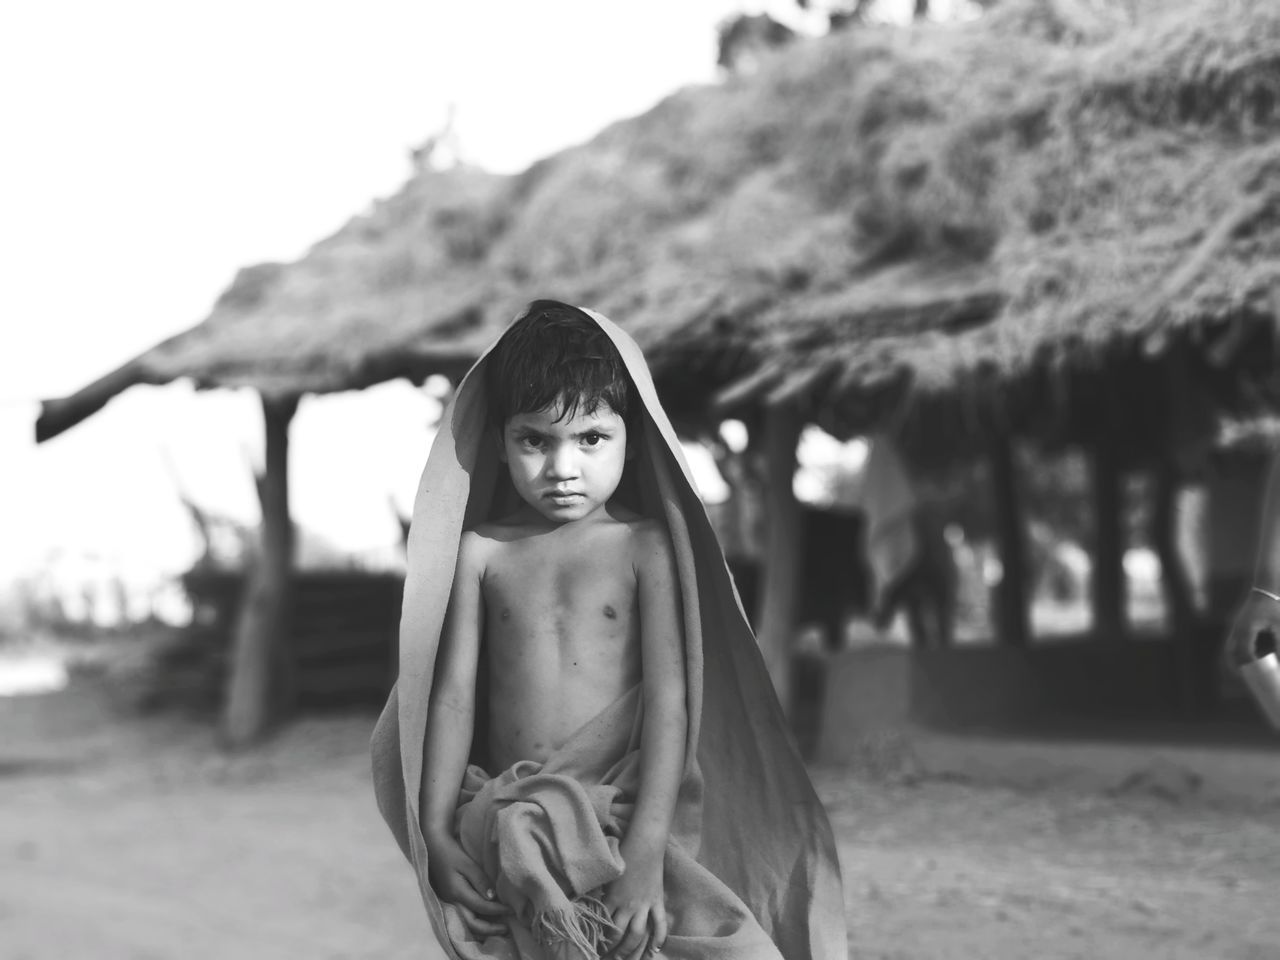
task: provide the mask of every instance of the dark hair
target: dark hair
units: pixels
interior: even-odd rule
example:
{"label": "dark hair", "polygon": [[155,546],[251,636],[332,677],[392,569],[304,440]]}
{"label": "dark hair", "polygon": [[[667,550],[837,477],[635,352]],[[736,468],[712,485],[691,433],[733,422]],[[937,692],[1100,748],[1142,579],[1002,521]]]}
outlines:
{"label": "dark hair", "polygon": [[631,410],[631,385],[622,359],[609,336],[581,309],[553,300],[533,300],[525,314],[508,329],[495,348],[488,364],[486,384],[492,421],[500,430],[511,417],[560,405],[558,419],[572,417],[580,410],[590,415],[603,403],[629,423]]}

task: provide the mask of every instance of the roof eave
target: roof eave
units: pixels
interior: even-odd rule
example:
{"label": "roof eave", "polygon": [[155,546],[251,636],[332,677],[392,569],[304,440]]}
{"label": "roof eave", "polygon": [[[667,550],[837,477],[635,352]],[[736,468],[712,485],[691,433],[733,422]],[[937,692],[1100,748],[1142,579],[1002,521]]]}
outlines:
{"label": "roof eave", "polygon": [[166,382],[166,378],[158,375],[137,357],[88,385],[70,396],[42,401],[40,414],[36,422],[36,443],[42,443],[64,432],[98,411],[114,396],[137,384],[154,384]]}

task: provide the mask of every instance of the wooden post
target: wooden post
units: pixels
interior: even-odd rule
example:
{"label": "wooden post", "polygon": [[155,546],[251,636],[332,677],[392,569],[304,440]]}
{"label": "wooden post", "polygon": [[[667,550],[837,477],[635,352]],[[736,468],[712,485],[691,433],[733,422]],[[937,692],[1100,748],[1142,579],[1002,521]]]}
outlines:
{"label": "wooden post", "polygon": [[761,607],[758,618],[761,649],[778,697],[785,710],[790,711],[792,637],[795,626],[801,555],[801,522],[800,509],[793,492],[797,448],[801,425],[798,415],[788,406],[774,406],[767,409],[764,419],[763,450],[766,462],[766,524]]}
{"label": "wooden post", "polygon": [[1031,634],[1026,584],[1027,554],[1020,493],[1018,487],[1012,442],[1008,434],[994,434],[990,440],[989,455],[992,474],[992,484],[1002,576],[997,593],[997,632],[1000,643],[1007,646],[1026,647]]}
{"label": "wooden post", "polygon": [[1092,479],[1095,523],[1092,579],[1093,629],[1096,638],[1119,639],[1126,634],[1126,592],[1123,566],[1124,536],[1123,476],[1119,465],[1119,450],[1114,436],[1104,424],[1097,435],[1092,453]]}
{"label": "wooden post", "polygon": [[1191,712],[1206,702],[1203,692],[1206,688],[1197,658],[1198,618],[1191,581],[1178,548],[1178,533],[1177,498],[1179,487],[1176,466],[1166,459],[1154,470],[1154,501],[1151,519],[1151,539],[1161,565],[1161,585],[1165,603],[1176,671],[1177,698],[1180,709]]}
{"label": "wooden post", "polygon": [[1172,464],[1165,460],[1154,472],[1154,507],[1151,519],[1151,539],[1161,565],[1161,584],[1172,630],[1179,637],[1185,636],[1197,623],[1197,614],[1190,577],[1185,567],[1177,545],[1178,523],[1176,504],[1179,487],[1176,471]]}
{"label": "wooden post", "polygon": [[293,555],[293,533],[288,496],[288,428],[298,404],[297,397],[262,397],[265,425],[265,471],[257,483],[262,511],[259,555],[248,570],[233,639],[231,663],[222,722],[222,736],[227,746],[240,747],[260,739],[273,717],[272,696],[291,690],[287,628],[290,574]]}

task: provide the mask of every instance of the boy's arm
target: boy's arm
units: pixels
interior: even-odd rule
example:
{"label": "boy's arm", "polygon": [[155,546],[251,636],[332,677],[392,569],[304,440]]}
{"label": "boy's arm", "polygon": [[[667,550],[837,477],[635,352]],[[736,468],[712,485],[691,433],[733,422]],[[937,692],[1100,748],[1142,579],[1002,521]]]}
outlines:
{"label": "boy's arm", "polygon": [[488,919],[506,911],[493,902],[489,884],[479,866],[466,855],[452,833],[456,804],[474,732],[475,690],[483,617],[481,540],[471,532],[462,536],[453,585],[442,629],[428,711],[424,750],[421,827],[428,850],[428,868],[431,881],[441,899],[461,906],[467,926],[481,934],[502,932],[503,926]]}
{"label": "boy's arm", "polygon": [[452,836],[455,807],[474,732],[475,690],[483,613],[481,600],[478,538],[469,533],[462,537],[453,585],[445,615],[436,662],[426,727],[422,805],[422,826],[425,839]]}
{"label": "boy's arm", "polygon": [[614,951],[624,957],[641,945],[652,923],[651,949],[662,948],[667,928],[662,896],[662,875],[664,855],[684,768],[688,722],[682,612],[672,549],[664,528],[657,524],[646,524],[638,531],[636,561],[644,707],[640,752],[640,779],[633,813],[620,848],[627,868],[609,892],[615,920],[623,930],[623,939]]}

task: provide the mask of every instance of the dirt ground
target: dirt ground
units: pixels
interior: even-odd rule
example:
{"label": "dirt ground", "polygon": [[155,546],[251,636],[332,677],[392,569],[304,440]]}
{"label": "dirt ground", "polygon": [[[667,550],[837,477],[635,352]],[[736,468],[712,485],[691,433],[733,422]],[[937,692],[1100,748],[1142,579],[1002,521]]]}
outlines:
{"label": "dirt ground", "polygon": [[[429,933],[410,874],[375,810],[368,782],[366,745],[373,718],[368,714],[305,719],[252,755],[221,755],[206,725],[174,718],[130,719],[113,710],[97,684],[77,682],[68,691],[36,697],[0,698],[0,957],[4,960],[316,960],[417,958]],[[1072,759],[1074,776],[1052,777],[1041,750],[1036,776],[1021,783],[1000,753],[969,740],[967,759],[938,774],[875,779],[832,768],[813,771],[839,837],[854,958],[949,960],[953,958],[1197,958],[1271,960],[1280,956],[1280,794],[1267,788],[1280,765],[1280,750],[1241,751],[1207,774],[1151,773],[1149,748],[1132,746],[1099,781],[1079,774],[1088,757]],[[1219,787],[1234,768],[1241,771],[1240,789],[1199,790],[1198,777],[1211,776]],[[1116,780],[1125,763],[1138,774]],[[960,748],[932,745],[956,758]]]}

